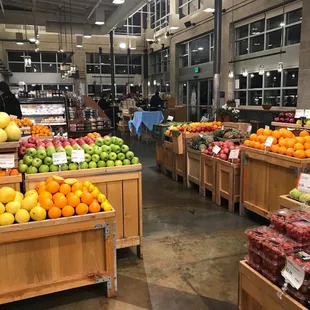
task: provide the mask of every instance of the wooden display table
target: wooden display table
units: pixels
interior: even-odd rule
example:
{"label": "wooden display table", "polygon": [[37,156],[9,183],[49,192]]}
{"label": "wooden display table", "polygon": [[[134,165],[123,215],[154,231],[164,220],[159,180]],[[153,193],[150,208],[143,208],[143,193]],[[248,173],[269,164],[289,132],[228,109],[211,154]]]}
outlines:
{"label": "wooden display table", "polygon": [[239,263],[239,310],[306,310],[307,308],[302,305],[294,299],[284,292],[281,299],[277,295],[277,293],[281,293],[281,289],[272,283],[256,271],[249,266],[244,260]]}
{"label": "wooden display table", "polygon": [[[76,178],[82,181],[89,181],[98,187],[101,192],[106,195],[116,212],[116,221],[117,225],[116,230],[117,248],[121,248],[137,246],[139,256],[142,257],[142,183],[142,164],[126,166],[90,169],[71,171],[66,171],[58,172],[57,175],[66,178]],[[34,188],[37,182],[46,180],[52,173],[41,173],[39,174],[25,174],[25,190]]]}
{"label": "wooden display table", "polygon": [[310,126],[309,125],[305,125],[303,126],[299,124],[291,123],[276,122],[272,122],[271,124],[273,127],[274,125],[276,129],[285,128],[293,128],[299,130],[310,130]]}
{"label": "wooden display table", "polygon": [[234,129],[239,130],[242,132],[247,133],[249,126],[251,126],[251,124],[250,123],[242,122],[223,122],[224,129],[228,129],[230,128]]}
{"label": "wooden display table", "polygon": [[279,196],[285,195],[296,186],[296,182],[297,178],[301,172],[305,172],[310,166],[310,159],[300,159],[270,152],[242,146],[241,184],[241,198],[240,213],[243,214],[243,208],[248,209],[266,218],[270,211],[275,211],[279,209]]}
{"label": "wooden display table", "polygon": [[0,285],[0,304],[6,303],[65,290],[98,283],[107,283],[107,297],[115,296],[117,275],[116,270],[115,225],[115,211],[103,212],[96,214],[90,214],[37,222],[31,222],[0,227],[0,259],[2,267]]}

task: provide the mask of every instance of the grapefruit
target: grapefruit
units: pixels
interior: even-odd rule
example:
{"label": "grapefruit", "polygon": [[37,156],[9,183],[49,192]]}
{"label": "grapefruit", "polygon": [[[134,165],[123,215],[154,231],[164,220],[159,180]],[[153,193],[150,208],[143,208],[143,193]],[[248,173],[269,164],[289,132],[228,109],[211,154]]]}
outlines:
{"label": "grapefruit", "polygon": [[5,207],[1,202],[0,204],[0,214],[3,214],[5,211]]}
{"label": "grapefruit", "polygon": [[29,211],[33,208],[36,207],[37,203],[38,203],[37,199],[33,196],[29,196],[25,198],[24,198],[21,204],[21,208],[26,210]]}
{"label": "grapefruit", "polygon": [[5,211],[12,214],[16,214],[16,213],[20,208],[21,210],[21,206],[20,202],[16,201],[12,201],[12,202],[7,203],[5,209],[7,210]]}
{"label": "grapefruit", "polygon": [[10,213],[4,212],[6,213],[1,214],[0,217],[0,225],[3,226],[13,224],[15,219],[13,215]]}
{"label": "grapefruit", "polygon": [[16,212],[15,217],[16,222],[21,223],[25,223],[29,221],[30,220],[30,216],[28,211],[24,209],[21,209]]}
{"label": "grapefruit", "polygon": [[35,220],[36,221],[40,221],[46,219],[46,216],[47,214],[45,209],[41,207],[37,206],[32,209],[31,208],[30,215],[31,219]]}
{"label": "grapefruit", "polygon": [[5,204],[14,200],[16,195],[16,191],[10,187],[4,187],[0,188],[0,202]]}

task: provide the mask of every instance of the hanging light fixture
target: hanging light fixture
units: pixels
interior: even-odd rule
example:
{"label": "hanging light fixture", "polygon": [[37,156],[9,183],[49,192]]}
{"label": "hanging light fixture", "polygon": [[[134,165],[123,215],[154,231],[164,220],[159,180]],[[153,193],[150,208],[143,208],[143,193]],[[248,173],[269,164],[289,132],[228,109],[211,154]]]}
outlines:
{"label": "hanging light fixture", "polygon": [[283,70],[283,62],[279,62],[278,65],[278,72],[282,72]]}
{"label": "hanging light fixture", "polygon": [[105,24],[105,11],[102,9],[97,9],[95,12],[95,24],[100,26]]}
{"label": "hanging light fixture", "polygon": [[247,77],[248,75],[248,70],[246,69],[242,69],[242,75],[243,77]]}
{"label": "hanging light fixture", "polygon": [[228,74],[228,77],[232,79],[233,77],[234,79],[234,73],[231,69]]}
{"label": "hanging light fixture", "polygon": [[175,30],[179,29],[179,14],[170,14],[169,17],[169,26],[170,30]]}
{"label": "hanging light fixture", "polygon": [[31,62],[32,64],[31,60],[31,56],[24,56],[24,66],[27,67],[31,67]]}
{"label": "hanging light fixture", "polygon": [[259,75],[264,75],[265,70],[264,69],[264,65],[261,65],[259,69]]}
{"label": "hanging light fixture", "polygon": [[126,49],[127,47],[126,43],[120,43],[119,46],[121,49]]}
{"label": "hanging light fixture", "polygon": [[83,37],[81,36],[76,36],[76,47],[82,48],[83,46]]}

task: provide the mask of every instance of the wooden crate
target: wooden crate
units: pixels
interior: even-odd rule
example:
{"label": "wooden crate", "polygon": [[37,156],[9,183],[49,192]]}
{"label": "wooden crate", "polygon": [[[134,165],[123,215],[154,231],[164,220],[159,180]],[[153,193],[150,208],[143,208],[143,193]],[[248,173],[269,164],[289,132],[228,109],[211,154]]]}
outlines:
{"label": "wooden crate", "polygon": [[[139,256],[142,257],[142,171],[142,164],[118,167],[110,167],[72,171],[66,171],[58,172],[57,175],[67,178],[76,178],[82,181],[89,181],[98,187],[101,192],[105,194],[116,212],[116,229],[117,249],[121,248],[137,246]],[[37,182],[46,180],[52,173],[42,173],[40,174],[25,174],[25,190],[35,188]]]}
{"label": "wooden crate", "polygon": [[0,154],[5,155],[14,154],[15,168],[18,167],[18,149],[20,145],[20,142],[2,142],[4,143],[0,143]]}
{"label": "wooden crate", "polygon": [[180,133],[177,131],[173,131],[172,129],[172,136],[173,148],[173,152],[176,154],[182,154],[186,153],[186,145],[189,143],[190,139],[194,137],[199,135],[199,133]]}
{"label": "wooden crate", "polygon": [[241,130],[239,131],[244,132],[246,133],[248,129],[249,125],[250,127],[251,125],[250,123],[234,122],[223,122],[224,129],[226,129],[231,128]]}
{"label": "wooden crate", "polygon": [[21,191],[22,175],[23,174],[20,174],[16,176],[6,176],[0,177],[0,188],[3,187],[10,187],[12,188],[16,191]]}
{"label": "wooden crate", "polygon": [[288,195],[281,195],[279,198],[279,200],[280,208],[284,208],[291,209],[299,208],[300,207],[302,203],[289,197]]}
{"label": "wooden crate", "polygon": [[296,186],[296,181],[299,173],[307,170],[310,165],[310,159],[299,159],[287,156],[242,146],[241,182],[241,198],[240,213],[243,214],[243,208],[248,209],[264,217],[266,217],[270,211],[275,211],[279,209],[279,196],[287,194],[290,190]]}
{"label": "wooden crate", "polygon": [[65,290],[88,285],[105,282],[107,283],[107,297],[114,296],[117,289],[115,234],[115,211],[107,212],[49,220],[4,226],[0,227],[0,262],[2,267],[0,285],[0,304],[6,303]]}
{"label": "wooden crate", "polygon": [[206,190],[210,191],[212,194],[212,200],[215,204],[216,202],[216,168],[217,163],[214,157],[212,157],[203,153],[201,155],[201,177],[200,190],[200,194],[204,197],[206,197]]}
{"label": "wooden crate", "polygon": [[239,265],[239,310],[306,310],[307,308],[302,305],[294,299],[284,292],[281,299],[276,294],[281,293],[281,289],[272,283],[256,271],[249,266],[245,261],[241,261]]}
{"label": "wooden crate", "polygon": [[168,141],[164,141],[163,147],[164,151],[164,157],[163,168],[171,172],[173,172],[174,162],[173,143]]}
{"label": "wooden crate", "polygon": [[156,164],[159,168],[160,167],[163,165],[164,161],[164,146],[163,148],[164,141],[156,141],[155,145],[156,149]]}
{"label": "wooden crate", "polygon": [[183,184],[186,178],[186,155],[184,154],[175,154],[174,157],[174,176],[176,181],[178,181],[178,178],[179,176],[183,178]]}
{"label": "wooden crate", "polygon": [[235,204],[240,201],[240,164],[233,164],[230,162],[219,159],[215,159],[216,163],[216,189],[215,193],[216,197],[215,199],[217,205],[221,205],[221,198],[227,199],[228,203],[228,211],[235,213]]}
{"label": "wooden crate", "polygon": [[200,176],[201,172],[201,151],[193,150],[195,149],[188,148],[187,151],[186,163],[187,171],[187,177],[186,175],[187,183],[187,187],[191,187],[192,183],[196,184],[200,186],[201,180]]}

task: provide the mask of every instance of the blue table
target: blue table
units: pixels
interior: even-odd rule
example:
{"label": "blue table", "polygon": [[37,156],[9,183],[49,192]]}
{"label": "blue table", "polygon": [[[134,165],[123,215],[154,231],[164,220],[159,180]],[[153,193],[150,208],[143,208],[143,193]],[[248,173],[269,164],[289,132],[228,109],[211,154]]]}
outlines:
{"label": "blue table", "polygon": [[133,120],[129,121],[128,123],[130,131],[134,125],[136,132],[140,137],[142,134],[142,124],[144,124],[151,132],[154,124],[158,124],[162,122],[164,119],[164,117],[161,111],[148,111],[146,112],[135,112],[134,115]]}

